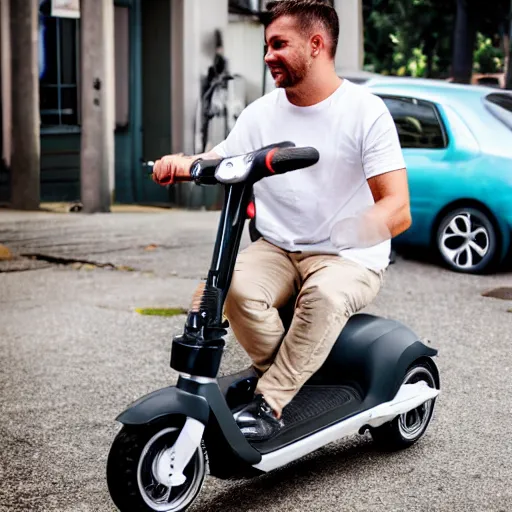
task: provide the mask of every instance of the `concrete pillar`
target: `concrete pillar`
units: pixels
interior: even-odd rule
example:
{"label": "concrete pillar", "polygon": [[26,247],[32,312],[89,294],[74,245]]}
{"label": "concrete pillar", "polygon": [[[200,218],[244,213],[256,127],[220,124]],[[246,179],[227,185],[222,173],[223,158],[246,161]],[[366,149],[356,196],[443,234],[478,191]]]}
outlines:
{"label": "concrete pillar", "polygon": [[106,139],[108,159],[109,179],[109,193],[111,198],[114,197],[115,181],[115,129],[116,125],[115,120],[116,102],[115,85],[115,40],[114,7],[114,0],[104,2],[103,8],[105,11],[105,19],[104,28],[105,44],[106,88],[107,118],[106,122],[107,128]]}
{"label": "concrete pillar", "polygon": [[114,146],[113,139],[113,123],[109,103],[111,87],[109,80],[113,76],[108,69],[109,60],[108,53],[114,47],[107,40],[113,33],[113,17],[110,11],[112,2],[97,2],[97,0],[81,0],[81,103],[82,121],[81,144],[81,197],[84,213],[106,212],[110,211],[111,201],[111,178]]}
{"label": "concrete pillar", "polygon": [[2,149],[3,151],[1,157],[8,168],[10,166],[11,154],[11,136],[12,130],[11,121],[12,117],[11,104],[11,54],[10,31],[10,11],[9,0],[0,0],[0,54],[1,78],[0,89],[2,108],[2,118],[0,121],[2,124]]}
{"label": "concrete pillar", "polygon": [[11,169],[11,203],[14,208],[31,210],[39,208],[40,200],[40,138],[38,52],[38,0],[11,0],[10,6],[11,12],[12,95],[12,146]]}
{"label": "concrete pillar", "polygon": [[362,70],[364,59],[364,44],[363,29],[362,0],[335,0],[334,5],[339,17],[340,25],[340,32],[338,48],[335,62],[337,70],[341,71],[345,70],[354,71]]}

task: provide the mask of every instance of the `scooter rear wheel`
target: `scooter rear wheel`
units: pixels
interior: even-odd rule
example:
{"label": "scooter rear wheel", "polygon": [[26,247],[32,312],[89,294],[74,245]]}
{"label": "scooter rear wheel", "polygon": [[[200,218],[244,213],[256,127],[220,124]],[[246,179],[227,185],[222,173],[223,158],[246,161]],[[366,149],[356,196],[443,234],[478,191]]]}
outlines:
{"label": "scooter rear wheel", "polygon": [[200,491],[207,471],[207,460],[205,451],[203,447],[199,447],[186,467],[183,472],[186,480],[182,485],[167,487],[157,479],[155,470],[158,457],[167,449],[174,445],[182,427],[168,422],[155,425],[129,426],[124,426],[113,442],[107,461],[107,483],[112,500],[121,512],[129,511],[138,512],[182,512],[190,506]]}
{"label": "scooter rear wheel", "polygon": [[[435,398],[408,412],[400,415],[390,422],[379,427],[370,429],[371,434],[374,441],[380,448],[387,450],[397,450],[407,448],[416,442],[424,435],[429,424],[432,418],[435,404]],[[439,385],[435,370],[430,363],[426,361],[422,361],[411,366],[404,377],[403,384],[411,384],[422,381],[426,382],[432,388],[438,389]]]}

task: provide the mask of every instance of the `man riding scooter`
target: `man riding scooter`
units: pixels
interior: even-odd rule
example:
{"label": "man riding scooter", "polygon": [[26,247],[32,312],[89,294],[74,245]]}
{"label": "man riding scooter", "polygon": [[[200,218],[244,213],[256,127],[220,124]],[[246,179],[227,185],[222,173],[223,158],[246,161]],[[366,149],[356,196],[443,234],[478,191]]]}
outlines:
{"label": "man riding scooter", "polygon": [[[253,401],[236,414],[236,422],[249,440],[262,441],[276,435],[282,427],[282,411],[308,379],[322,366],[349,317],[369,304],[378,293],[389,261],[390,239],[406,230],[411,224],[407,175],[394,122],[383,101],[364,88],[336,76],[334,61],[339,32],[339,22],[335,9],[321,0],[283,0],[268,3],[265,23],[266,61],[277,89],[253,102],[243,111],[230,135],[209,153],[194,156],[166,155],[155,163],[153,177],[161,185],[173,184],[175,175],[187,172],[195,160],[224,158],[246,153],[287,139],[299,146],[314,146],[320,154],[320,161],[312,167],[262,180],[255,184],[256,227],[262,237],[239,253],[225,306],[225,313],[236,337],[251,358],[259,379]],[[287,333],[278,312],[292,297],[296,298],[293,320]]]}

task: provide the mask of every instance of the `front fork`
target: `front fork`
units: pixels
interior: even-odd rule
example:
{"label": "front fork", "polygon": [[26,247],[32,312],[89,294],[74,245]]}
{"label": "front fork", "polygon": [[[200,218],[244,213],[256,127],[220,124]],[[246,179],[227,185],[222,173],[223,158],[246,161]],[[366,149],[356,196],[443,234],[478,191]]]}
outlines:
{"label": "front fork", "polygon": [[172,447],[167,449],[157,456],[153,463],[153,472],[155,477],[159,482],[167,487],[178,486],[184,484],[186,480],[183,471],[200,445],[205,427],[204,424],[193,418],[187,417],[186,421],[176,441]]}

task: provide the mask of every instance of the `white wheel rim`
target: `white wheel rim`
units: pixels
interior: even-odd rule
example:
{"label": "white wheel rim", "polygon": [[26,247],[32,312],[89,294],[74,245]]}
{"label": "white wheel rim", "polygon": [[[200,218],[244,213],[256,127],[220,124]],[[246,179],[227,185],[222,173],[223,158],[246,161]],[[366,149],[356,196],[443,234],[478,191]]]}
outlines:
{"label": "white wheel rim", "polygon": [[488,256],[490,249],[490,233],[485,225],[482,217],[476,213],[471,212],[460,212],[453,216],[441,232],[439,240],[439,247],[442,254],[447,261],[453,266],[462,270],[468,270],[472,269],[478,265]]}
{"label": "white wheel rim", "polygon": [[[137,480],[140,494],[145,503],[154,511],[163,512],[177,512],[189,505],[196,495],[202,484],[206,470],[204,457],[200,446],[183,472],[190,473],[191,466],[193,466],[192,475],[188,476],[184,484],[180,486],[168,487],[160,484],[155,474],[156,468],[156,462],[164,451],[170,447],[166,445],[155,453],[149,453],[155,444],[160,441],[162,437],[179,430],[176,428],[166,428],[156,433],[146,444],[140,456],[137,471]],[[151,469],[149,472],[142,472],[148,455],[152,460],[147,461]],[[172,498],[173,488],[175,492],[179,488],[185,488],[178,492],[176,497]]]}
{"label": "white wheel rim", "polygon": [[[431,417],[434,404],[434,398],[412,410],[399,416],[398,425],[399,430],[402,437],[407,440],[412,441],[420,437],[427,427]],[[419,366],[410,370],[404,378],[403,384],[412,383],[420,381],[425,381],[430,387],[435,388],[435,379],[429,370],[424,367]]]}

